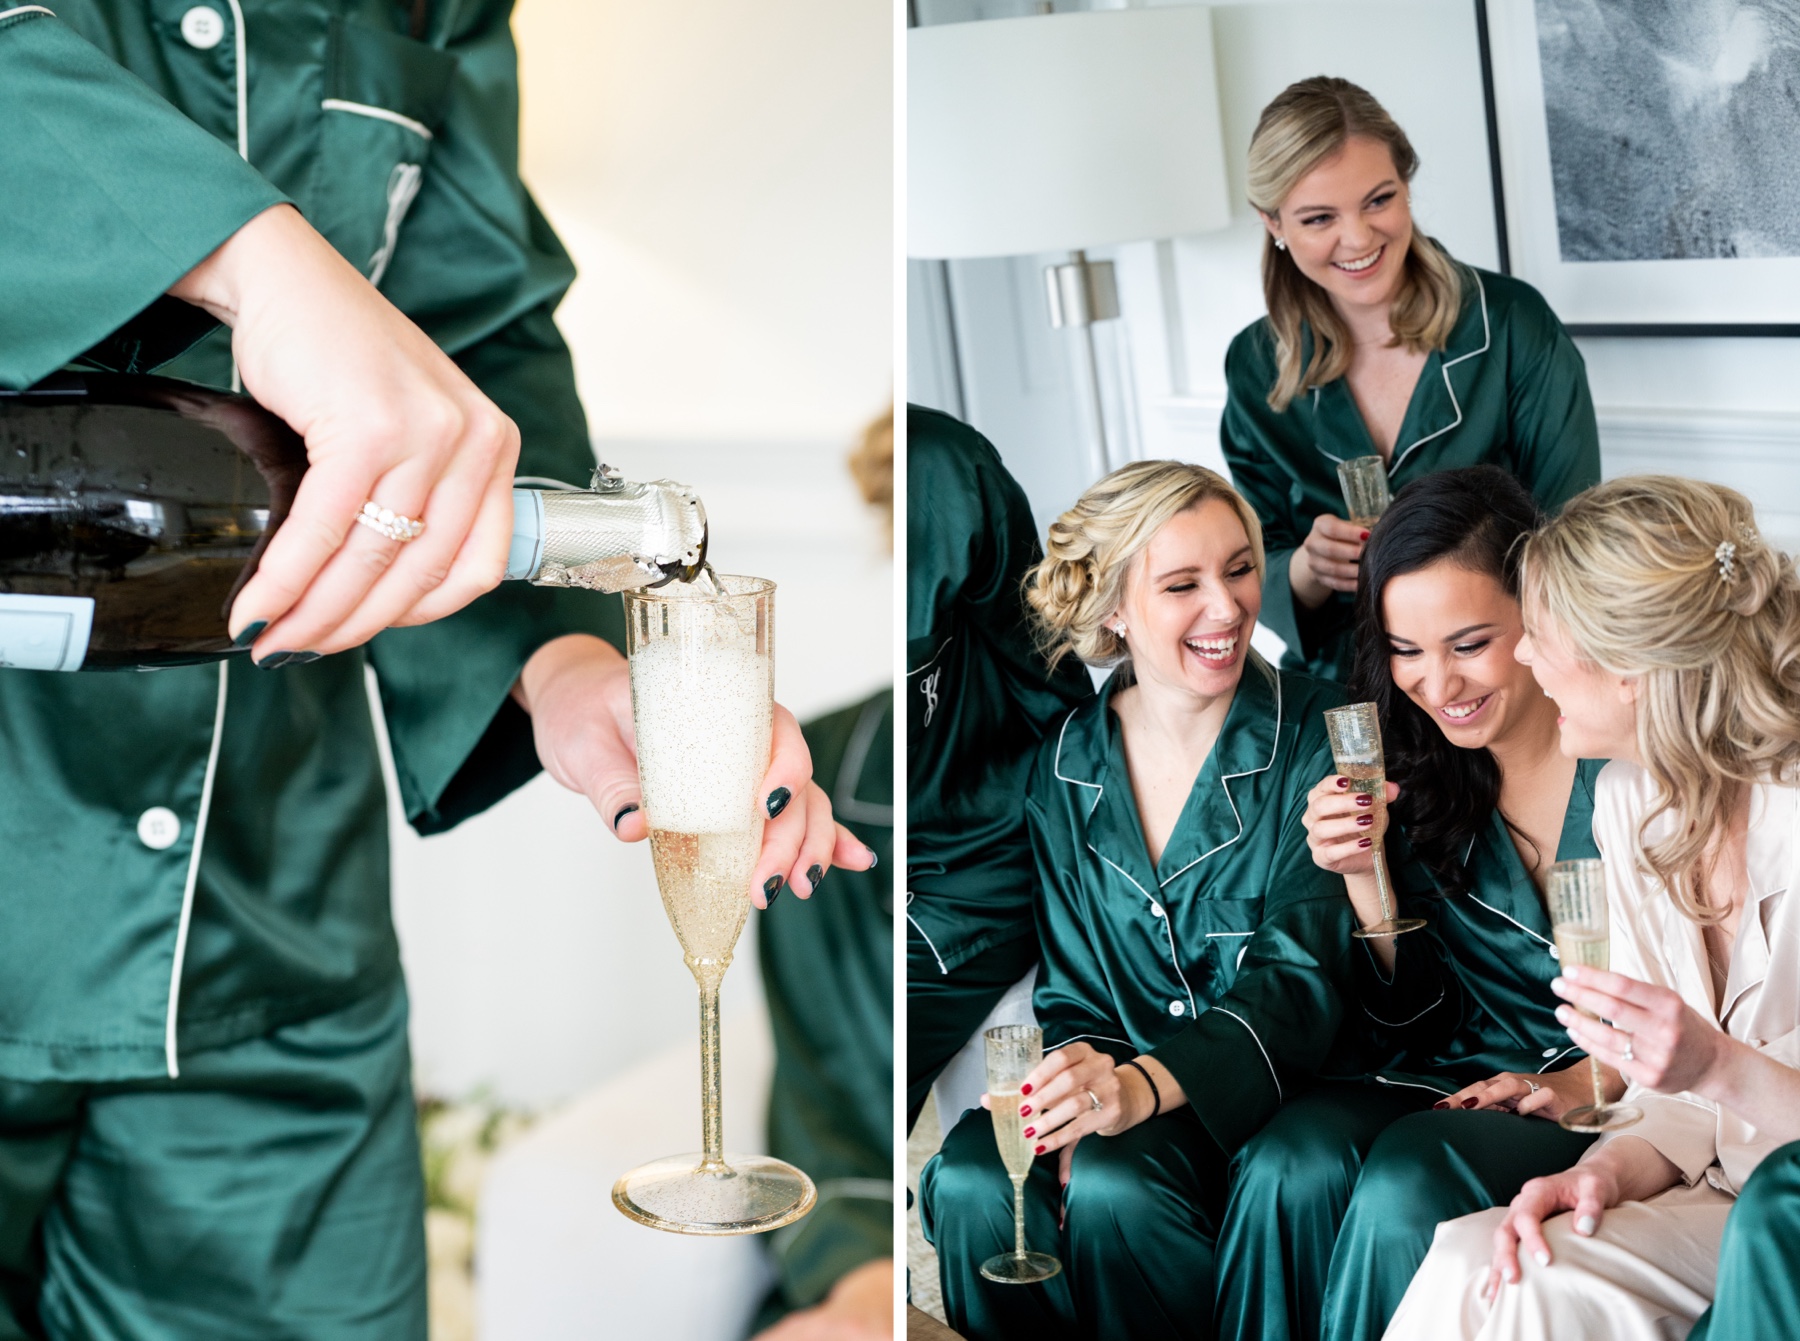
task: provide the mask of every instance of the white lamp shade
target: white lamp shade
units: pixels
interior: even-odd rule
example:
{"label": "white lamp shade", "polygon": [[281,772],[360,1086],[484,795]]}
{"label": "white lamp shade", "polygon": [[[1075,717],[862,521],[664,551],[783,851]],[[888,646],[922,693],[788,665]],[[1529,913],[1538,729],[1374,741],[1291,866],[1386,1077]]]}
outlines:
{"label": "white lamp shade", "polygon": [[1229,212],[1209,9],[1199,5],[1100,11],[928,26],[908,33],[908,253],[920,257],[959,258],[1024,254],[1178,236],[1225,227]]}

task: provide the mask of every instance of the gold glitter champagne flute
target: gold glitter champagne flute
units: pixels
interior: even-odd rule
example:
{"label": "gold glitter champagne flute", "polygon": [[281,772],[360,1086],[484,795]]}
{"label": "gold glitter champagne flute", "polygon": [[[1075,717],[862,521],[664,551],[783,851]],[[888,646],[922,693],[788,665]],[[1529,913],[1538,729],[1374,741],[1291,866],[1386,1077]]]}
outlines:
{"label": "gold glitter champagne flute", "polygon": [[1372,526],[1390,504],[1387,468],[1381,457],[1372,455],[1347,459],[1339,462],[1337,470],[1350,522],[1366,527]]}
{"label": "gold glitter champagne flute", "polygon": [[673,584],[625,593],[634,725],[642,791],[656,876],[664,907],[700,993],[703,1151],[656,1160],[625,1173],[613,1187],[613,1202],[628,1217],[653,1228],[689,1234],[726,1235],[764,1232],[795,1221],[812,1209],[817,1193],[806,1173],[773,1157],[723,1153],[719,990],[749,910],[749,886],[760,851],[765,813],[758,795],[772,748],[773,582],[723,574],[704,584]]}
{"label": "gold glitter champagne flute", "polygon": [[979,1268],[985,1279],[1001,1283],[1027,1284],[1052,1278],[1063,1268],[1053,1255],[1026,1249],[1024,1223],[1024,1184],[1033,1164],[1033,1147],[1023,1133],[1025,1119],[1020,1116],[1020,1085],[1042,1060],[1042,1030],[1034,1026],[1006,1025],[987,1030],[984,1035],[989,1099],[998,1150],[1014,1187],[1015,1250],[986,1259]]}
{"label": "gold glitter champagne flute", "polygon": [[[1565,967],[1574,965],[1606,970],[1609,962],[1610,936],[1603,860],[1583,859],[1555,863],[1548,872],[1547,902],[1560,963]],[[1564,1129],[1586,1132],[1602,1132],[1631,1126],[1642,1120],[1643,1112],[1631,1105],[1608,1105],[1604,1099],[1602,1070],[1598,1060],[1590,1057],[1593,1103],[1570,1110],[1557,1120]],[[1592,1019],[1592,1012],[1581,1011]]]}
{"label": "gold glitter champagne flute", "polygon": [[[1386,810],[1385,761],[1375,703],[1358,703],[1326,711],[1325,717],[1334,760],[1339,773],[1350,780],[1352,793],[1371,795],[1371,816],[1380,817]],[[1373,870],[1376,879],[1382,917],[1374,926],[1354,928],[1352,935],[1358,938],[1377,938],[1395,936],[1426,926],[1424,919],[1395,917],[1395,901],[1381,837],[1375,836],[1372,846]]]}

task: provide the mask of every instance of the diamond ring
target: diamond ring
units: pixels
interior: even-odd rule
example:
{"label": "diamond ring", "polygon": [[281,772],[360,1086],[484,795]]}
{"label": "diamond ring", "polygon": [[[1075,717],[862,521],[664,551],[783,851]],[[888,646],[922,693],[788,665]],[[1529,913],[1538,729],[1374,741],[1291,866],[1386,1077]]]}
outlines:
{"label": "diamond ring", "polygon": [[355,520],[392,540],[403,543],[416,539],[423,531],[425,523],[394,512],[370,500],[363,505]]}
{"label": "diamond ring", "polygon": [[1092,1111],[1097,1112],[1101,1112],[1104,1106],[1091,1089],[1085,1091],[1090,1101]]}
{"label": "diamond ring", "polygon": [[1634,1057],[1632,1040],[1628,1035],[1621,1055],[1623,1061],[1628,1062],[1634,1061]]}

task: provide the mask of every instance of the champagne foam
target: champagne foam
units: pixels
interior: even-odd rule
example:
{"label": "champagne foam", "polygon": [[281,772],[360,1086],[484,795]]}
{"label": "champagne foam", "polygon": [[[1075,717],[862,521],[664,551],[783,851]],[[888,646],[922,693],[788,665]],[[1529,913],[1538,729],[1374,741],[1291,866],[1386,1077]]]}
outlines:
{"label": "champagne foam", "polygon": [[684,833],[729,833],[743,830],[755,818],[758,790],[768,767],[772,732],[771,662],[753,652],[707,640],[670,637],[639,645],[630,662],[639,770],[648,822],[652,827]]}

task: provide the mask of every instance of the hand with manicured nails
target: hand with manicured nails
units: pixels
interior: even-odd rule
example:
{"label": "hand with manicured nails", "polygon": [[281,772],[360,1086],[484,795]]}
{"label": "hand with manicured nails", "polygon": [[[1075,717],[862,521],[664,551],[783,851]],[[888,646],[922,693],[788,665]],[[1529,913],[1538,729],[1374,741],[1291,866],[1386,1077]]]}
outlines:
{"label": "hand with manicured nails", "polygon": [[[1359,792],[1349,779],[1335,773],[1326,777],[1309,792],[1307,807],[1302,819],[1313,860],[1318,867],[1342,875],[1359,925],[1374,926],[1383,919],[1379,889],[1374,872],[1374,844],[1384,836],[1388,820],[1387,807],[1375,808],[1370,794]],[[1396,961],[1395,937],[1380,937],[1365,942],[1385,973],[1391,975]],[[1386,800],[1390,805],[1399,795],[1398,784],[1386,782]]]}
{"label": "hand with manicured nails", "polygon": [[[1433,1106],[1439,1109],[1497,1110],[1556,1120],[1569,1110],[1593,1103],[1590,1063],[1585,1058],[1558,1070],[1530,1075],[1522,1073],[1503,1072],[1487,1080],[1467,1086]],[[1603,1067],[1603,1090],[1608,1102],[1616,1101],[1623,1093],[1624,1083],[1616,1073]]]}
{"label": "hand with manicured nails", "polygon": [[[1554,992],[1574,1006],[1600,1017],[1588,1018],[1569,1006],[1558,1007],[1557,1016],[1575,1043],[1647,1088],[1669,1093],[1688,1091],[1702,1092],[1735,1041],[1701,1016],[1674,991],[1644,983],[1613,972],[1570,965],[1551,985]],[[1622,1053],[1629,1042],[1633,1057],[1627,1062]]]}
{"label": "hand with manicured nails", "polygon": [[[535,744],[546,771],[566,788],[585,794],[621,840],[634,843],[648,836],[637,769],[628,662],[614,647],[593,635],[570,634],[543,645],[529,659],[512,694],[532,717]],[[811,779],[811,755],[793,714],[776,704],[771,760],[761,791],[769,815],[749,897],[761,909],[789,885],[801,899],[809,897],[833,865],[863,871],[875,865],[875,854],[834,820],[829,799]]]}
{"label": "hand with manicured nails", "polygon": [[1327,514],[1316,517],[1311,531],[1289,559],[1289,581],[1296,599],[1305,607],[1316,610],[1332,592],[1354,593],[1357,587],[1359,564],[1368,533],[1362,525]]}
{"label": "hand with manicured nails", "polygon": [[[451,614],[498,583],[504,571],[512,528],[511,484],[520,447],[517,428],[412,321],[398,311],[289,206],[273,207],[250,221],[168,291],[202,308],[232,328],[232,348],[244,389],[303,437],[310,464],[289,515],[231,608],[229,626],[236,636],[261,623],[252,654],[261,663],[279,652],[329,654],[360,644],[391,625],[424,623]],[[426,524],[421,535],[402,544],[354,521],[367,501]]]}

